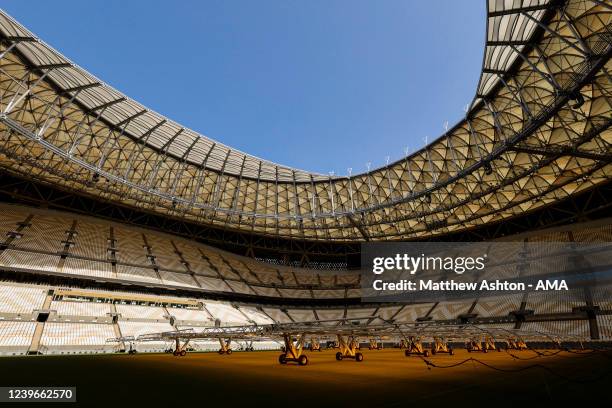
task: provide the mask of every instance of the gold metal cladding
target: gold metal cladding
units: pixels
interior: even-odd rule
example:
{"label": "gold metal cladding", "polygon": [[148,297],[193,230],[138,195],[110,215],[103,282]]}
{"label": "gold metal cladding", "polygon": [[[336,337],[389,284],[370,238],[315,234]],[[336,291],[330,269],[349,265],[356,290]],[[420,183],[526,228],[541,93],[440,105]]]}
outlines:
{"label": "gold metal cladding", "polygon": [[68,60],[0,11],[0,167],[7,171],[103,199],[189,221],[272,236],[333,241],[413,239],[446,234],[513,217],[550,204],[609,180],[611,168],[612,85],[610,80],[611,14],[610,1],[581,0],[553,1],[537,0],[526,2],[488,2],[487,35],[483,68],[475,99],[463,119],[431,144],[385,167],[350,176],[324,176],[282,166],[239,152],[183,127],[129,99]]}

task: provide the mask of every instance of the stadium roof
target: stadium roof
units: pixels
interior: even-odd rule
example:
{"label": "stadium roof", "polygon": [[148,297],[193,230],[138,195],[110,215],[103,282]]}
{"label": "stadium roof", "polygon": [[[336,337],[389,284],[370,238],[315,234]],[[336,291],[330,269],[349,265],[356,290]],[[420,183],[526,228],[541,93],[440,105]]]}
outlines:
{"label": "stadium roof", "polygon": [[0,11],[0,94],[0,128],[3,132],[0,165],[9,171],[113,201],[214,226],[290,238],[345,241],[420,238],[448,233],[504,219],[548,204],[605,181],[610,173],[610,78],[607,68],[611,49],[610,2],[603,1],[489,0],[483,67],[475,98],[465,118],[429,145],[399,161],[359,175],[328,176],[282,166],[248,155],[187,129],[123,95],[67,59],[7,15]]}

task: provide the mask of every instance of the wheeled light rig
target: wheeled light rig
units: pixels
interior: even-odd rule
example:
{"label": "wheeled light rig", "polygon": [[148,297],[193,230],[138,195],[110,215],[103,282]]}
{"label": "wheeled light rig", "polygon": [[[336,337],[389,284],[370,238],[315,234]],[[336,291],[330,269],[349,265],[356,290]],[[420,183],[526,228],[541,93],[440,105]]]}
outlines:
{"label": "wheeled light rig", "polygon": [[357,350],[359,350],[359,343],[354,336],[344,336],[338,333],[337,337],[340,350],[336,354],[336,360],[341,361],[346,358],[353,359],[358,362],[363,361],[363,354]]}
{"label": "wheeled light rig", "polygon": [[429,350],[425,349],[419,337],[410,337],[405,350],[405,356],[408,357],[414,355],[418,355],[426,357],[430,356]]}

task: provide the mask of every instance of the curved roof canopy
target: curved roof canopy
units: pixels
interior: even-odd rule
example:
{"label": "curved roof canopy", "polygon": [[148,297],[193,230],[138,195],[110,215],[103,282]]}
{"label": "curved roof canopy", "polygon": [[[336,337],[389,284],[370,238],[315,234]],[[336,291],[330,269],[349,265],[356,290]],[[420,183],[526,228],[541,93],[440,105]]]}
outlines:
{"label": "curved roof canopy", "polygon": [[434,142],[406,158],[379,169],[347,177],[331,177],[279,165],[245,154],[183,127],[121,94],[67,59],[7,15],[0,11],[0,130],[2,137],[0,165],[8,170],[85,193],[172,216],[218,226],[276,236],[340,241],[419,238],[443,234],[511,217],[558,200],[608,179],[610,158],[611,83],[608,68],[611,45],[611,2],[595,0],[489,0],[483,68],[474,100],[466,117]]}

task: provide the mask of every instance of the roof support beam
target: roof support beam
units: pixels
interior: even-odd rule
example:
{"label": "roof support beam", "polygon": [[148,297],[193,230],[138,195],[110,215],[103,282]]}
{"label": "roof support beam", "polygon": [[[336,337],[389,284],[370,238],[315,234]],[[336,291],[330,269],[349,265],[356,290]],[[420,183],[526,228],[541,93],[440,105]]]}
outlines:
{"label": "roof support beam", "polygon": [[486,44],[488,46],[508,46],[512,45],[517,46],[521,46],[525,45],[529,43],[529,40],[518,40],[510,41],[498,40],[495,40],[491,41],[487,41]]}
{"label": "roof support beam", "polygon": [[189,205],[192,207],[196,201],[198,196],[199,196],[199,192],[203,184],[204,178],[207,173],[206,164],[210,155],[216,144],[213,144],[207,153],[204,159],[199,167],[199,173],[197,181],[195,187],[194,192],[191,198]]}
{"label": "roof support beam", "polygon": [[93,82],[95,83],[91,83],[83,85],[64,89],[65,93],[71,93],[77,91],[79,91],[92,88],[101,86],[101,83],[97,82]]}
{"label": "roof support beam", "polygon": [[124,174],[124,178],[128,178],[129,173],[133,167],[133,161],[135,160],[134,155],[137,149],[139,156],[145,148],[148,139],[151,134],[156,130],[167,122],[165,118],[159,122],[150,128],[138,139],[139,143],[135,145],[132,149],[128,158],[128,165]]}
{"label": "roof support beam", "polygon": [[516,8],[512,8],[504,10],[494,11],[488,13],[488,17],[493,17],[509,15],[522,13],[527,12],[543,10],[550,8],[548,1],[544,3],[539,5],[531,6]]}
{"label": "roof support beam", "polygon": [[39,41],[36,38],[28,36],[5,36],[4,39],[11,42],[15,43],[24,42],[35,42]]}
{"label": "roof support beam", "polygon": [[612,10],[612,5],[608,2],[600,0],[590,0],[590,1],[610,10]]}
{"label": "roof support beam", "polygon": [[116,124],[116,126],[120,127],[128,123],[134,119],[142,115],[147,112],[149,111],[145,109],[123,120]]}
{"label": "roof support beam", "polygon": [[55,64],[47,64],[39,65],[35,66],[35,68],[43,70],[50,69],[65,68],[72,67],[72,64],[68,63],[57,63]]}
{"label": "roof support beam", "polygon": [[597,161],[612,162],[612,154],[604,154],[588,152],[569,147],[560,147],[556,148],[552,147],[544,148],[538,147],[520,146],[516,145],[508,149],[517,152],[551,157],[562,156],[569,156],[587,159]]}
{"label": "roof support beam", "polygon": [[100,105],[90,109],[94,112],[96,111],[107,108],[118,103],[126,101],[126,97],[122,97],[115,100],[111,101],[110,101],[101,105]]}
{"label": "roof support beam", "polygon": [[575,44],[571,42],[565,37],[561,35],[557,32],[553,30],[547,25],[542,23],[541,21],[526,13],[522,13],[525,17],[537,24],[540,27],[553,36],[557,38],[563,42],[570,47],[576,50],[580,53],[587,57],[590,55],[587,50],[585,50]]}
{"label": "roof support beam", "polygon": [[356,221],[353,216],[349,214],[347,217],[349,221],[360,233],[364,239],[366,241],[370,241],[370,238],[368,233],[364,226]]}

